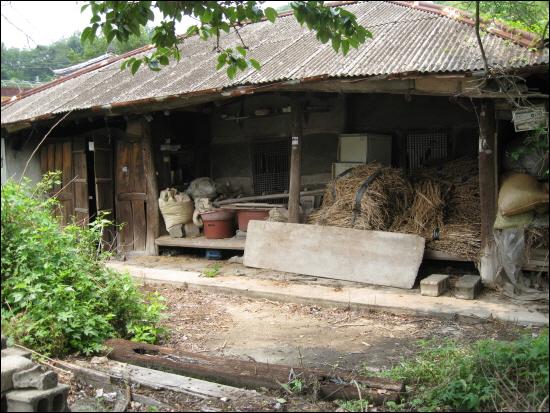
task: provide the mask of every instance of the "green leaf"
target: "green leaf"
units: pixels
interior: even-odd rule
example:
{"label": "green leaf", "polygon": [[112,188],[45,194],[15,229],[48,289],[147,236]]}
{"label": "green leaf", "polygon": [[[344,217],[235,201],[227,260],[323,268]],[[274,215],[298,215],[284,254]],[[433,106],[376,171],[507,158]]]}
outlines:
{"label": "green leaf", "polygon": [[131,68],[131,72],[133,76],[136,73],[140,66],[142,62],[141,60],[137,59],[132,63]]}
{"label": "green leaf", "polygon": [[89,6],[88,2],[87,4],[85,4],[82,6],[80,11],[81,13],[84,12],[85,9],[89,7]]}
{"label": "green leaf", "polygon": [[211,10],[209,9],[205,9],[201,15],[199,16],[202,23],[209,23],[212,21],[213,15]]}
{"label": "green leaf", "polygon": [[339,51],[340,45],[341,42],[339,37],[333,37],[332,41],[332,45],[333,49],[337,52]]}
{"label": "green leaf", "polygon": [[246,56],[247,52],[245,48],[241,46],[237,46],[236,48],[237,50],[243,57]]}
{"label": "green leaf", "polygon": [[235,76],[237,72],[237,68],[236,64],[231,64],[233,65],[228,66],[227,70],[227,74],[230,79],[233,79]]}
{"label": "green leaf", "polygon": [[264,13],[267,19],[272,23],[274,23],[278,15],[277,11],[271,7],[269,7],[265,9]]}
{"label": "green leaf", "polygon": [[91,38],[93,33],[91,27],[86,27],[83,31],[81,35],[81,43],[85,43],[89,38],[91,43]]}
{"label": "green leaf", "polygon": [[158,59],[160,64],[165,66],[169,64],[169,60],[167,56],[166,55],[162,55],[158,57]]}
{"label": "green leaf", "polygon": [[345,57],[349,51],[349,43],[347,39],[345,39],[341,41],[341,45],[343,54]]}
{"label": "green leaf", "polygon": [[261,69],[261,67],[260,63],[256,60],[251,58],[249,61],[251,65],[254,69],[259,70]]}

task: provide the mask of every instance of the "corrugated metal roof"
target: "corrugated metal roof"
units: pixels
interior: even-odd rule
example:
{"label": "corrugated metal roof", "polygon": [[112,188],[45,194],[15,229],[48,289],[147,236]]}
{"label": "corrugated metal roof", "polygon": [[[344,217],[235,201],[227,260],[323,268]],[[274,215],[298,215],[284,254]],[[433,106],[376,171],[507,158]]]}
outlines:
{"label": "corrugated metal roof", "polygon": [[[323,45],[315,38],[315,34],[300,26],[292,16],[279,17],[275,24],[265,21],[245,26],[239,31],[245,43],[250,46],[249,55],[262,63],[262,70],[241,72],[231,81],[223,70],[215,71],[216,61],[212,42],[204,42],[196,37],[185,39],[181,47],[183,57],[179,63],[174,62],[157,73],[143,68],[133,76],[127,71],[121,71],[119,60],[63,81],[2,107],[2,124],[14,123],[45,115],[136,101],[141,99],[160,98],[245,85],[256,85],[286,80],[303,79],[320,76],[335,78],[401,74],[413,72],[423,73],[468,72],[484,69],[473,25],[443,15],[393,2],[369,1],[343,6],[357,15],[359,22],[374,33],[359,49],[351,49],[346,57],[334,52],[329,43]],[[538,53],[495,34],[484,34],[483,41],[490,65],[510,69],[548,63],[548,49]],[[233,47],[240,43],[235,33],[230,33],[221,39],[221,47]]]}

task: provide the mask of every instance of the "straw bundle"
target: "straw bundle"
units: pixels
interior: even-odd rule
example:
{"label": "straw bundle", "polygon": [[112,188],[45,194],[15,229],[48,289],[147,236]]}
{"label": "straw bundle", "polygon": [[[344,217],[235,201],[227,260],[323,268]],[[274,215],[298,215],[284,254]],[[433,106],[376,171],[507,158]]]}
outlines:
{"label": "straw bundle", "polygon": [[480,235],[480,229],[479,225],[465,224],[445,224],[440,232],[438,240],[428,240],[425,247],[429,249],[463,257],[473,261],[478,259],[481,246]]}
{"label": "straw bundle", "polygon": [[[400,170],[381,166],[377,162],[354,168],[350,175],[331,181],[327,186],[321,208],[310,214],[308,223],[351,228],[356,193],[366,179],[380,169],[381,173],[369,186],[361,201],[361,212],[357,216],[354,228],[359,229],[412,233],[425,237],[427,241],[427,248],[476,260],[480,250],[480,209],[477,159],[464,157],[447,163],[441,166],[428,168],[416,172],[414,187],[403,176]],[[434,240],[434,229],[439,229],[439,238]]]}
{"label": "straw bundle", "polygon": [[392,228],[393,231],[409,233],[421,235],[427,238],[431,238],[434,230],[443,226],[444,212],[446,204],[442,187],[438,182],[427,179],[423,179],[414,185],[414,195],[412,203],[403,216],[396,219]]}
{"label": "straw bundle", "polygon": [[446,210],[443,224],[440,228],[439,239],[435,240],[428,238],[426,248],[464,257],[473,260],[478,260],[480,249],[481,227],[478,166],[478,159],[469,157],[462,157],[439,166],[428,168],[418,172],[423,178],[428,178],[437,182],[445,189],[445,196]]}
{"label": "straw bundle", "polygon": [[[412,190],[411,186],[398,169],[383,167],[377,163],[372,163],[354,168],[349,176],[343,177],[332,181],[328,184],[323,203],[321,208],[311,213],[308,222],[313,224],[372,230],[389,230],[396,216],[401,216],[406,209],[411,198]],[[357,192],[364,182],[377,171],[381,172],[371,183],[361,199],[361,212],[357,213],[355,224],[352,226],[353,209]]]}

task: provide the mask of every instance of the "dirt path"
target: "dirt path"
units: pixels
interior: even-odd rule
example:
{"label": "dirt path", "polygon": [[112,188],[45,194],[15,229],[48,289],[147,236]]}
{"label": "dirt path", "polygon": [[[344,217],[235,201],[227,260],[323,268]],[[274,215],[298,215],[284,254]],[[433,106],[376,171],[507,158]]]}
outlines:
{"label": "dirt path", "polygon": [[171,333],[165,345],[183,350],[204,352],[213,355],[222,355],[255,360],[259,362],[298,364],[320,367],[355,369],[365,366],[371,370],[386,369],[400,361],[402,357],[408,357],[421,350],[418,341],[439,338],[454,338],[466,342],[483,338],[511,339],[519,333],[520,329],[508,324],[462,320],[451,321],[432,318],[396,315],[378,312],[362,313],[340,309],[327,309],[311,306],[250,299],[242,297],[220,295],[161,285],[148,285],[143,288],[148,291],[159,291],[167,300],[168,316],[164,323]]}

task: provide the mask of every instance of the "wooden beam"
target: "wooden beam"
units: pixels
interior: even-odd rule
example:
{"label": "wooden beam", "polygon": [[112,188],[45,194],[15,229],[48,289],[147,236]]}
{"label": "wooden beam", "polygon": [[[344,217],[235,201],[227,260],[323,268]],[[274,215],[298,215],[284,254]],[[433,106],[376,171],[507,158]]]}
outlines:
{"label": "wooden beam", "polygon": [[483,283],[489,285],[493,285],[496,280],[497,266],[496,247],[493,235],[493,225],[496,217],[497,207],[497,190],[496,186],[497,178],[496,164],[497,160],[496,133],[496,126],[494,102],[489,100],[484,100],[479,107],[479,127],[480,131],[479,140],[479,174],[481,221],[481,249],[480,272]]}
{"label": "wooden beam", "polygon": [[154,159],[152,151],[151,125],[144,119],[141,120],[142,130],[142,151],[144,167],[144,172],[146,184],[146,192],[147,196],[146,203],[146,219],[147,223],[146,242],[146,250],[149,255],[158,255],[158,247],[155,243],[155,239],[159,237],[159,215],[158,198],[159,194],[154,163]]}
{"label": "wooden beam", "polygon": [[301,103],[295,100],[292,105],[292,126],[291,149],[290,181],[289,190],[289,200],[288,204],[289,216],[289,223],[300,223],[300,217],[299,213],[300,203],[301,168],[301,148],[303,137],[303,116]]}
{"label": "wooden beam", "polygon": [[[340,371],[336,376],[333,371],[267,363],[245,360],[224,358],[169,349],[164,347],[118,339],[112,339],[104,343],[113,350],[108,353],[109,359],[140,366],[170,372],[203,380],[212,381],[230,386],[250,388],[259,388],[263,387],[280,391],[281,385],[289,382],[289,375],[291,371],[302,379],[308,390],[313,391],[318,390],[323,399],[331,400],[345,396],[353,399],[357,399],[362,396],[378,405],[390,400],[398,401],[405,388],[402,382],[376,377],[364,376],[351,372]],[[361,387],[361,395],[357,392],[357,387]],[[336,384],[336,378],[341,384]]]}
{"label": "wooden beam", "polygon": [[[281,193],[279,194],[261,195],[237,198],[233,198],[220,201],[214,201],[213,204],[215,207],[232,204],[239,203],[245,203],[249,201],[257,201],[279,199],[286,198],[290,197],[288,193]],[[321,195],[325,193],[325,189],[320,189],[316,190],[304,191],[300,192],[300,196],[309,195]],[[274,209],[277,206],[273,206]]]}

